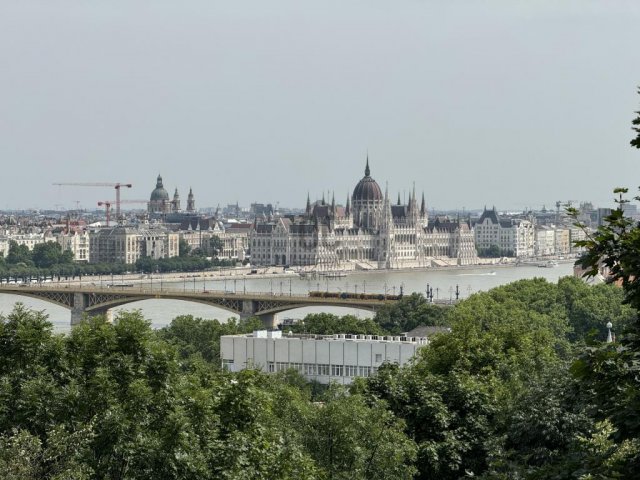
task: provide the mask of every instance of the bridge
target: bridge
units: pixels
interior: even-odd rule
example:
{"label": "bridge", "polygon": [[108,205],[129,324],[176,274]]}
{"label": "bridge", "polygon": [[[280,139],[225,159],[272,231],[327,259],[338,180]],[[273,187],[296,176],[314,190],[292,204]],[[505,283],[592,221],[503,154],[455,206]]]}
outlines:
{"label": "bridge", "polygon": [[389,299],[328,298],[297,295],[281,295],[265,293],[242,293],[226,292],[188,291],[164,288],[160,290],[134,286],[104,287],[95,285],[87,286],[34,284],[0,285],[0,293],[9,293],[44,300],[71,310],[71,326],[81,322],[85,315],[92,316],[104,314],[109,315],[112,308],[138,301],[150,299],[164,299],[196,302],[224,309],[243,319],[253,316],[260,318],[267,327],[275,327],[277,314],[284,311],[308,306],[332,306],[347,307],[375,311],[384,305],[396,302]]}

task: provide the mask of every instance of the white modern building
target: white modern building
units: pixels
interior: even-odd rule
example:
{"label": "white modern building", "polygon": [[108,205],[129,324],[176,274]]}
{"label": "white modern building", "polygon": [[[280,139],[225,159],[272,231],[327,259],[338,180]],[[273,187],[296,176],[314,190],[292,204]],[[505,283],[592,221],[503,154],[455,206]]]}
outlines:
{"label": "white modern building", "polygon": [[270,331],[262,330],[243,335],[229,335],[221,337],[221,356],[223,368],[233,372],[248,368],[256,368],[268,373],[279,372],[291,369],[296,370],[309,380],[314,380],[324,384],[335,382],[341,384],[350,384],[355,377],[367,377],[374,374],[383,363],[395,363],[402,366],[414,357],[418,349],[428,344],[427,337],[382,337],[367,335],[283,335],[281,331]]}

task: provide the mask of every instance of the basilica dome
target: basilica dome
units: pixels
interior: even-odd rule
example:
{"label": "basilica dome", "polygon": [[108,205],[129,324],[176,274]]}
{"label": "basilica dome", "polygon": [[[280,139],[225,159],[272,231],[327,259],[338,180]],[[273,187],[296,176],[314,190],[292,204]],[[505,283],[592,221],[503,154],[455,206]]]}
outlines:
{"label": "basilica dome", "polygon": [[370,170],[368,161],[368,157],[365,170],[365,176],[359,181],[354,190],[352,198],[353,202],[364,201],[383,201],[383,195],[381,189],[378,184],[370,175]]}
{"label": "basilica dome", "polygon": [[158,174],[156,188],[152,191],[150,199],[151,202],[158,202],[169,201],[169,196],[168,192],[164,189],[162,181],[162,177]]}

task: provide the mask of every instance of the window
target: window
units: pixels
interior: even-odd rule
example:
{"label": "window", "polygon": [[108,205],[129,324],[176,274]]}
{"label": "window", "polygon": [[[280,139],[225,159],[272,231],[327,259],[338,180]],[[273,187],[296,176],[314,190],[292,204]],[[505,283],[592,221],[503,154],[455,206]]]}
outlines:
{"label": "window", "polygon": [[338,377],[342,377],[343,375],[343,371],[344,367],[341,365],[331,365],[331,376]]}
{"label": "window", "polygon": [[314,364],[304,364],[304,373],[307,375],[315,376],[317,371],[316,365]]}
{"label": "window", "polygon": [[345,376],[350,377],[356,377],[358,374],[358,367],[356,366],[350,365],[346,365],[345,368]]}
{"label": "window", "polygon": [[299,373],[302,374],[303,372],[303,364],[299,363],[291,363],[289,367],[290,368],[295,370]]}
{"label": "window", "polygon": [[288,369],[288,363],[284,362],[276,362],[275,366],[275,370],[276,372],[280,372],[284,371]]}
{"label": "window", "polygon": [[379,363],[382,362],[382,354],[375,354],[375,362]]}
{"label": "window", "polygon": [[228,371],[233,371],[233,369],[234,361],[231,359],[223,359],[222,362],[222,366],[223,370]]}
{"label": "window", "polygon": [[268,362],[267,368],[268,367],[267,371],[270,373],[276,372],[275,371],[275,366],[274,362]]}
{"label": "window", "polygon": [[359,376],[364,377],[369,377],[371,372],[371,367],[367,366],[360,366],[359,369]]}
{"label": "window", "polygon": [[327,364],[318,364],[317,367],[317,374],[320,375],[328,376],[330,371],[329,369],[329,365]]}

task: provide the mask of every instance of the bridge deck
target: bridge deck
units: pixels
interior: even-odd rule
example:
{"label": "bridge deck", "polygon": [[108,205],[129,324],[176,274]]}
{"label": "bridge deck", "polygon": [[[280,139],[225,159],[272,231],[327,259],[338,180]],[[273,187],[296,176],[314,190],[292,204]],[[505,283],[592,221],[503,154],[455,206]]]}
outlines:
{"label": "bridge deck", "polygon": [[134,286],[130,287],[102,287],[95,285],[78,285],[74,286],[66,285],[48,285],[44,284],[28,285],[24,284],[18,285],[6,285],[0,285],[0,292],[36,296],[45,292],[74,294],[76,293],[97,294],[122,297],[139,297],[160,299],[164,298],[171,299],[197,300],[201,301],[207,299],[232,299],[238,301],[276,301],[294,304],[319,305],[329,305],[334,306],[338,304],[348,307],[363,307],[370,309],[378,307],[388,303],[394,303],[396,300],[366,298],[366,299],[331,297],[327,298],[321,297],[313,297],[306,295],[293,295],[264,292],[250,292],[244,293],[232,292],[196,291],[185,289],[171,289],[166,287],[155,289]]}

